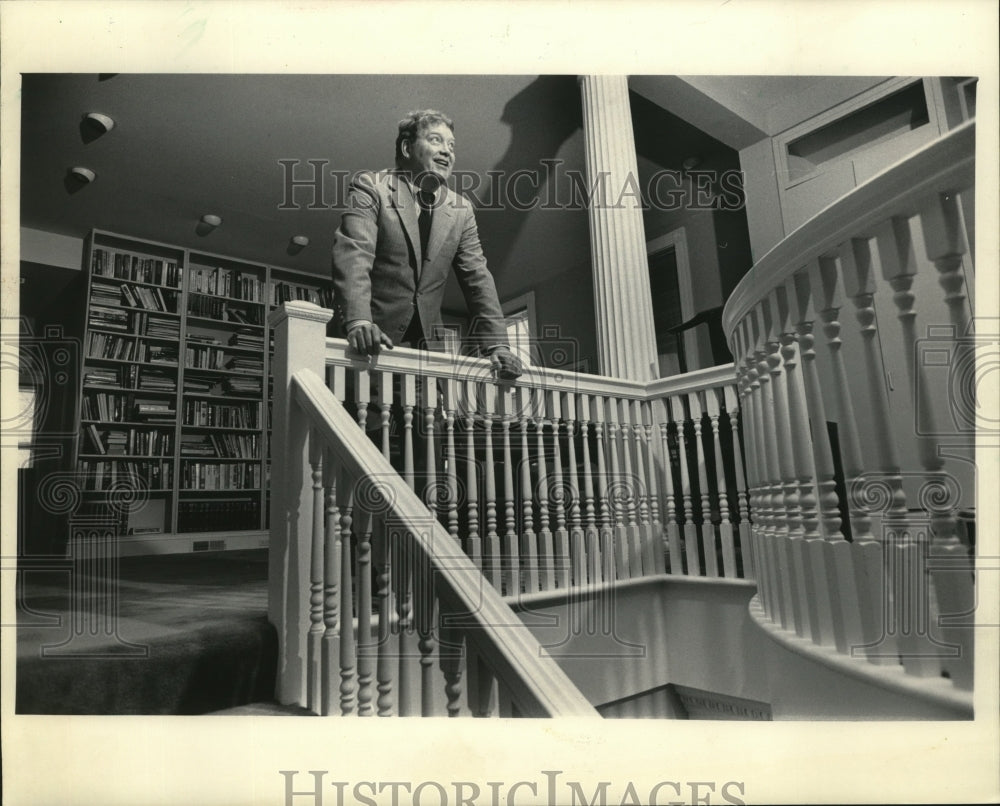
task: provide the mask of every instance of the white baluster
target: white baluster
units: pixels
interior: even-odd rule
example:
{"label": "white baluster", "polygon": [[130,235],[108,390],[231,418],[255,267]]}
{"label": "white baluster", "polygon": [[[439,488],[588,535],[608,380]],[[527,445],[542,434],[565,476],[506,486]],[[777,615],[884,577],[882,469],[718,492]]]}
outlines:
{"label": "white baluster", "polygon": [[956,339],[960,339],[970,334],[969,307],[966,302],[965,279],[962,271],[964,255],[969,252],[957,195],[950,192],[940,194],[926,201],[921,207],[919,216],[927,258],[933,262],[939,273],[939,282],[945,293],[945,299]]}
{"label": "white baluster", "polygon": [[607,583],[616,579],[613,525],[607,493],[609,482],[606,456],[607,448],[605,433],[606,413],[604,396],[594,396],[592,403],[592,416],[595,432],[597,463],[597,495],[600,518],[599,538],[602,564],[601,578]]}
{"label": "white baluster", "polygon": [[340,697],[341,713],[346,716],[355,710],[355,683],[356,653],[354,620],[353,563],[351,548],[354,501],[354,488],[352,479],[344,471],[338,479],[337,490],[340,499],[341,525],[341,574],[340,597],[341,628],[340,633]]}
{"label": "white baluster", "polygon": [[336,471],[332,452],[327,451],[323,463],[323,472],[326,504],[324,546],[324,621],[325,629],[322,641],[321,663],[323,679],[322,694],[322,715],[333,715],[338,694],[335,685],[339,680],[339,635],[340,627],[339,588],[341,571],[340,512],[337,503]]}
{"label": "white baluster", "polygon": [[567,438],[567,484],[570,498],[568,509],[570,528],[570,549],[572,584],[579,586],[586,585],[586,563],[584,533],[582,527],[576,451],[576,395],[570,392],[562,394],[562,406]]}
{"label": "white baluster", "polygon": [[623,485],[625,509],[629,547],[630,576],[635,577],[643,576],[642,540],[638,518],[638,501],[640,496],[639,479],[632,456],[633,431],[631,401],[624,399],[615,400],[619,421],[619,436],[621,440]]}
{"label": "white baluster", "polygon": [[503,588],[505,596],[519,596],[521,592],[520,579],[520,566],[518,552],[518,537],[516,529],[516,514],[510,429],[515,417],[513,410],[513,398],[511,390],[501,390],[499,397],[501,405],[501,422],[504,494],[504,517],[505,529],[501,546],[503,575]]}
{"label": "white baluster", "polygon": [[702,432],[704,411],[702,403],[702,391],[687,394],[694,434],[699,488],[701,525],[699,529],[706,576],[711,577],[719,577],[717,550],[715,538],[715,526],[712,520],[710,495]]}
{"label": "white baluster", "polygon": [[779,571],[776,548],[773,539],[775,531],[775,515],[772,479],[777,475],[775,452],[765,446],[771,439],[765,423],[764,409],[770,404],[764,397],[762,384],[767,377],[766,361],[761,361],[764,355],[759,345],[755,329],[756,315],[752,310],[743,321],[741,337],[746,358],[748,389],[747,410],[753,416],[753,427],[748,431],[752,436],[752,452],[756,459],[754,467],[756,506],[754,510],[759,517],[755,519],[755,541],[760,559],[758,580],[767,617],[773,622],[780,621]]}
{"label": "white baluster", "polygon": [[393,376],[391,372],[380,372],[376,372],[377,392],[377,400],[380,412],[381,451],[387,462],[391,457],[390,432],[391,408],[393,400]]}
{"label": "white baluster", "polygon": [[734,385],[728,384],[723,387],[724,400],[732,434],[737,503],[739,518],[738,526],[740,550],[743,567],[743,578],[754,579],[756,575],[754,557],[751,542],[751,533],[750,512],[748,504],[748,488],[744,470],[743,452],[741,447],[739,393]]}
{"label": "white baluster", "polygon": [[671,418],[675,425],[678,447],[681,478],[682,506],[684,518],[683,531],[684,547],[686,558],[686,576],[702,576],[697,526],[694,522],[693,505],[685,432],[687,417],[685,409],[685,397],[679,395],[669,398],[669,407]]}
{"label": "white baluster", "polygon": [[647,487],[647,498],[653,546],[653,562],[652,573],[665,573],[665,552],[664,531],[660,515],[659,487],[656,466],[657,435],[653,417],[653,408],[651,402],[643,400],[639,417],[642,430],[642,442],[645,448],[648,472]]}
{"label": "white baluster", "polygon": [[390,544],[384,520],[379,519],[378,528],[374,535],[373,553],[377,583],[376,588],[376,597],[378,613],[378,631],[376,677],[377,681],[377,716],[390,716],[394,710],[393,691],[393,675],[392,662],[395,658],[395,648],[392,644],[391,591],[392,567]]}
{"label": "white baluster", "polygon": [[617,399],[609,397],[606,401],[607,427],[607,448],[610,459],[610,473],[607,496],[614,525],[614,536],[613,551],[616,579],[628,579],[631,575],[631,566],[629,550],[629,537],[626,523],[627,491],[620,468],[619,453]]}
{"label": "white baluster", "polygon": [[499,539],[497,529],[497,499],[495,473],[495,460],[493,440],[493,426],[497,408],[497,390],[494,384],[488,383],[483,386],[484,396],[483,414],[485,431],[485,456],[484,461],[485,483],[485,520],[486,534],[483,550],[483,571],[497,591],[501,591],[501,572]]}
{"label": "white baluster", "polygon": [[438,396],[437,379],[432,376],[425,376],[420,379],[423,405],[425,452],[424,502],[432,515],[437,520],[439,499],[443,491],[438,482],[435,434],[436,411],[438,406]]}
{"label": "white baluster", "polygon": [[737,578],[736,556],[733,527],[729,511],[724,456],[720,439],[720,409],[717,395],[720,390],[708,389],[704,392],[707,412],[709,416],[713,440],[716,471],[716,485],[720,520],[719,532],[723,561],[723,573],[726,578]]}
{"label": "white baluster", "polygon": [[311,468],[312,493],[310,575],[309,618],[310,624],[307,639],[307,709],[319,715],[322,710],[322,668],[321,664],[322,642],[325,627],[323,618],[324,612],[324,515],[325,505],[323,485],[323,444],[317,432],[311,428],[309,436],[309,460]]}
{"label": "white baluster", "polygon": [[535,394],[533,414],[536,431],[536,455],[538,467],[537,493],[539,504],[539,515],[538,554],[540,569],[540,582],[542,590],[551,590],[555,588],[555,578],[553,536],[550,527],[551,513],[549,507],[547,470],[546,465],[545,430],[547,423],[543,393],[539,391]]}
{"label": "white baluster", "polygon": [[[401,530],[396,530],[393,543],[396,555],[394,580],[398,617],[398,639],[399,655],[397,685],[398,712],[400,716],[411,716],[416,714],[417,710],[411,682],[414,676],[412,668],[415,657],[413,613],[412,571],[413,563],[408,535]],[[415,490],[415,466],[413,432],[414,409],[417,403],[416,376],[404,373],[400,380],[403,415],[403,477],[411,490]]]}
{"label": "white baluster", "polygon": [[570,572],[569,535],[566,526],[565,491],[560,440],[561,400],[558,392],[549,391],[546,396],[548,413],[553,426],[552,435],[553,468],[550,500],[555,504],[556,528],[554,532],[554,563],[557,588],[567,589],[571,583]]}
{"label": "white baluster", "polygon": [[372,632],[371,619],[373,609],[372,592],[372,544],[375,518],[370,506],[370,496],[366,482],[361,483],[365,485],[355,497],[357,523],[360,527],[357,537],[357,571],[356,576],[358,588],[357,618],[358,624],[357,651],[358,716],[371,716],[375,712],[373,707],[375,667],[375,640]]}
{"label": "white baluster", "polygon": [[455,434],[458,382],[452,378],[442,380],[444,391],[444,398],[442,402],[445,418],[446,444],[446,464],[445,471],[446,479],[445,490],[447,497],[447,527],[449,534],[456,543],[460,545],[458,509],[458,491]]}
{"label": "white baluster", "polygon": [[669,417],[667,408],[668,402],[664,399],[659,399],[653,402],[658,408],[660,413],[659,424],[665,482],[665,519],[667,539],[670,561],[669,573],[683,576],[684,571],[680,535],[680,528],[677,520],[673,471],[669,441]]}
{"label": "white baluster", "polygon": [[650,513],[650,489],[648,481],[645,462],[648,451],[645,441],[641,400],[625,401],[630,410],[634,456],[636,500],[636,511],[640,544],[640,553],[643,576],[655,573],[655,557],[657,550],[655,546]]}
{"label": "white baluster", "polygon": [[[418,555],[414,544],[414,612],[420,657],[421,703],[421,715],[425,717],[434,716],[433,677],[433,656],[437,648],[436,634],[435,630],[437,597],[433,585],[433,572],[429,559],[424,555]],[[426,535],[426,543],[431,537]]]}
{"label": "white baluster", "polygon": [[475,424],[477,404],[477,384],[473,381],[466,381],[464,386],[465,396],[464,416],[466,433],[466,491],[468,534],[466,540],[466,552],[477,567],[482,571],[482,543],[479,533],[479,518],[477,464],[475,432]]}
{"label": "white baluster", "polygon": [[582,472],[584,488],[583,495],[583,503],[585,527],[585,541],[587,561],[587,575],[591,585],[603,580],[600,541],[600,537],[597,527],[590,445],[590,418],[591,402],[589,394],[580,394],[578,412],[581,436],[581,446],[583,467]]}
{"label": "white baluster", "polygon": [[527,385],[521,385],[515,390],[517,411],[521,438],[520,478],[522,517],[522,526],[520,552],[523,563],[523,584],[526,592],[534,592],[540,590],[539,569],[537,553],[537,540],[533,525],[534,517],[533,492],[530,468],[529,431],[535,391]]}

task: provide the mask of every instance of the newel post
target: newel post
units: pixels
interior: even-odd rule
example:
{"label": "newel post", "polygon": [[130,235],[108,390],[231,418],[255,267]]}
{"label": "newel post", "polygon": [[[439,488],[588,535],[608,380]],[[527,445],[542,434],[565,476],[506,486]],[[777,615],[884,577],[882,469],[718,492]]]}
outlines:
{"label": "newel post", "polygon": [[273,388],[271,432],[271,507],[269,553],[268,617],[278,633],[278,663],[276,698],[281,704],[304,703],[306,664],[306,637],[309,626],[309,599],[312,496],[308,443],[310,429],[306,418],[294,415],[289,393],[292,375],[301,370],[308,369],[325,378],[325,348],[326,326],[333,313],[308,302],[292,301],[273,311],[269,318],[269,325],[274,336],[275,348],[271,369]]}

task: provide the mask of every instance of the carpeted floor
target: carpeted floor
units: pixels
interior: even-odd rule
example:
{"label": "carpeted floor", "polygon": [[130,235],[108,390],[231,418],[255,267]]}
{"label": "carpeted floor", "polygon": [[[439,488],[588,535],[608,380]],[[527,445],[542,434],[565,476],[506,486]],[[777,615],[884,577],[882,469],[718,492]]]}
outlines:
{"label": "carpeted floor", "polygon": [[203,714],[272,700],[277,659],[275,631],[267,621],[267,550],[132,558],[120,560],[116,583],[109,575],[72,573],[69,562],[22,562],[18,580],[17,673],[16,711],[25,714]]}

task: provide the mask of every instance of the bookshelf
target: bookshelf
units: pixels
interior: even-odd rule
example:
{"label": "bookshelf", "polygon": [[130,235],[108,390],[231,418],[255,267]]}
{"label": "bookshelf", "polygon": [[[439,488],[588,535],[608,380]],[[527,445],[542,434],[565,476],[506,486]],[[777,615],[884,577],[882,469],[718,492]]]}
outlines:
{"label": "bookshelf", "polygon": [[268,312],[287,300],[305,299],[329,307],[332,293],[328,282],[316,275],[96,230],[88,236],[84,258],[87,283],[74,461],[82,503],[78,512],[115,522],[126,554],[165,553],[266,545],[269,509],[270,366],[273,340],[267,324]]}

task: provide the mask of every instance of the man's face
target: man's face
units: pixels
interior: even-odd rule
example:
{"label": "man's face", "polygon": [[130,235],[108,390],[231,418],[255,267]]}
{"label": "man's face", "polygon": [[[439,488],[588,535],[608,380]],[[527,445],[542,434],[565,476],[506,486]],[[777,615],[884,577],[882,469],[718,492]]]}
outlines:
{"label": "man's face", "polygon": [[428,177],[436,177],[442,184],[449,179],[454,165],[455,151],[455,142],[454,135],[450,128],[443,123],[437,123],[421,131],[415,140],[405,141],[400,145],[404,157],[403,166],[417,178]]}

